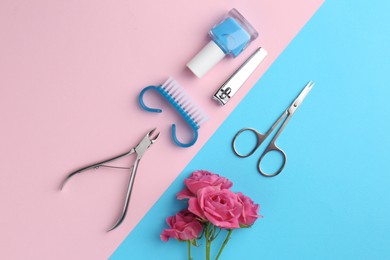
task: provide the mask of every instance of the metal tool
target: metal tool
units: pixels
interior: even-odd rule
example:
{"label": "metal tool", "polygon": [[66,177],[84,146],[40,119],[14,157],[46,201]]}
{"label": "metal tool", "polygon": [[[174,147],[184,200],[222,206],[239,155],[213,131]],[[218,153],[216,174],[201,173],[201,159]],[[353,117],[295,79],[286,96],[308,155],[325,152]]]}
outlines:
{"label": "metal tool", "polygon": [[267,51],[263,48],[259,47],[259,48],[255,50],[253,54],[231,75],[222,85],[213,96],[213,99],[217,101],[221,105],[225,105],[236,93],[250,76],[260,64],[264,59],[267,55]]}
{"label": "metal tool", "polygon": [[[244,128],[237,132],[232,142],[232,147],[234,152],[238,157],[245,158],[251,156],[261,145],[279,124],[284,120],[284,121],[269,144],[261,155],[258,161],[258,170],[260,174],[266,177],[273,177],[279,174],[283,169],[286,163],[287,159],[285,152],[275,145],[276,140],[283,130],[295,112],[314,85],[314,84],[311,80],[304,88],[298,96],[294,101],[282,114],[265,134],[261,134],[256,130],[252,128]],[[283,158],[283,162],[279,169],[275,172],[269,174],[264,172],[261,168],[261,163],[266,154],[272,151],[277,152],[281,154]],[[255,146],[249,153],[245,154],[241,154],[237,151],[236,146],[236,142],[238,137],[245,132],[251,132],[255,134],[257,141]]]}
{"label": "metal tool", "polygon": [[[114,157],[85,167],[79,169],[71,173],[67,176],[62,184],[61,189],[62,190],[64,186],[70,178],[79,173],[92,169],[97,169],[101,167],[115,168],[120,169],[127,169],[131,170],[131,174],[129,180],[128,188],[124,204],[121,215],[115,224],[107,231],[111,231],[120,225],[124,219],[128,208],[129,202],[131,195],[136,174],[139,163],[142,157],[146,151],[156,140],[159,137],[160,133],[157,133],[153,138],[152,136],[156,129],[156,128],[147,133],[141,141],[134,147],[130,151]],[[136,158],[134,163],[130,168],[105,165],[107,163],[120,159],[120,158],[134,154],[135,152]]]}

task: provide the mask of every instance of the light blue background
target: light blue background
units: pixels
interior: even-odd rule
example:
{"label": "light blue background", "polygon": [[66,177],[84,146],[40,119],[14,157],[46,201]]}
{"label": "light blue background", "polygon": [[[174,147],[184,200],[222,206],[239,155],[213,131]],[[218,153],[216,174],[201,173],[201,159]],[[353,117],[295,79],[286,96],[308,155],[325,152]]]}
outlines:
{"label": "light blue background", "polygon": [[[165,226],[165,218],[186,205],[175,200],[175,195],[182,187],[183,179],[196,169],[207,169],[226,176],[234,182],[233,190],[242,191],[261,204],[261,214],[265,216],[250,229],[234,231],[230,242],[222,255],[222,259],[390,259],[390,172],[389,159],[390,137],[389,109],[390,91],[389,81],[390,69],[390,1],[352,1],[330,0],[325,3],[213,136],[112,256],[112,259],[186,259],[186,245],[176,241],[160,242],[159,235]],[[254,127],[263,133],[297,95],[307,81],[313,79],[316,85],[292,119],[278,141],[278,145],[285,150],[288,160],[285,170],[276,178],[265,178],[258,174],[255,167],[260,151],[248,159],[240,159],[233,155],[230,145],[234,132],[243,127]],[[203,259],[204,247],[192,254],[197,259]]]}

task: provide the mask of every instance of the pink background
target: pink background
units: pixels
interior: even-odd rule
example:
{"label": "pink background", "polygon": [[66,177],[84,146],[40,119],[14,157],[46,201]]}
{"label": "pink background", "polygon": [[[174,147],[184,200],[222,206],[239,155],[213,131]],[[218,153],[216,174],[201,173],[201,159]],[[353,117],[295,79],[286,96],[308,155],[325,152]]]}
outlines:
{"label": "pink background", "polygon": [[[0,117],[1,121],[0,150],[0,229],[0,254],[2,259],[107,259],[110,255],[197,152],[322,3],[322,0],[268,1],[149,1],[53,1],[1,0],[0,5],[0,88]],[[196,102],[206,111],[210,119],[200,128],[200,137],[195,146],[185,149],[174,146],[170,138],[170,124],[181,120],[166,104],[166,114],[153,114],[141,110],[137,103],[138,92],[147,85],[163,83],[170,75],[175,77]],[[200,80],[185,69],[185,64],[207,41],[207,31],[232,7],[236,8],[259,30],[260,36],[238,59],[226,59]],[[70,181],[61,193],[58,188],[65,176],[74,169],[124,152],[137,143],[148,130],[157,126],[162,135],[146,154],[140,164],[128,214],[123,224],[113,232],[105,232],[119,216],[127,186],[128,172],[103,169],[82,174]],[[264,47],[270,55],[234,98],[224,107],[220,107],[210,98],[217,88],[258,46]],[[187,128],[179,123],[179,133],[183,139],[187,137]],[[151,98],[151,102],[160,103],[159,99]]]}

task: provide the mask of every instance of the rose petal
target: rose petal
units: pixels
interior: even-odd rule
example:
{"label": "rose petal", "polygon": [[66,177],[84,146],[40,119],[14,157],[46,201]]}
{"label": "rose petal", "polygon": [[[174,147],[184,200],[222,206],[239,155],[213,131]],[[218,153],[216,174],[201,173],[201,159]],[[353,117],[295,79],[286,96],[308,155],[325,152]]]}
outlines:
{"label": "rose petal", "polygon": [[198,201],[196,198],[191,198],[190,200],[189,198],[188,205],[189,205],[188,208],[189,211],[201,218],[204,219],[204,215],[202,210],[199,206]]}
{"label": "rose petal", "polygon": [[186,187],[181,190],[181,191],[176,194],[178,200],[187,199],[197,196],[191,192],[187,187]]}

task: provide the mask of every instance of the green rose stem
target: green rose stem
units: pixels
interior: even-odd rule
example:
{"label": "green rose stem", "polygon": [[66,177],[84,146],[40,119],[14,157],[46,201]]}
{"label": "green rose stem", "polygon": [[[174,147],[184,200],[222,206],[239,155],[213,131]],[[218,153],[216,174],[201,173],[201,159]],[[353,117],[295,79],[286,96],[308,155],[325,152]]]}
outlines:
{"label": "green rose stem", "polygon": [[187,242],[188,244],[188,248],[187,246],[188,250],[188,260],[192,260],[191,253],[191,240],[188,240]]}
{"label": "green rose stem", "polygon": [[233,230],[234,229],[230,229],[228,232],[228,233],[220,249],[216,258],[216,260],[218,260],[221,254],[229,240],[232,232]]}
{"label": "green rose stem", "polygon": [[210,249],[211,243],[212,239],[211,241],[210,227],[210,223],[208,222],[205,229],[206,248],[206,260],[210,260]]}

